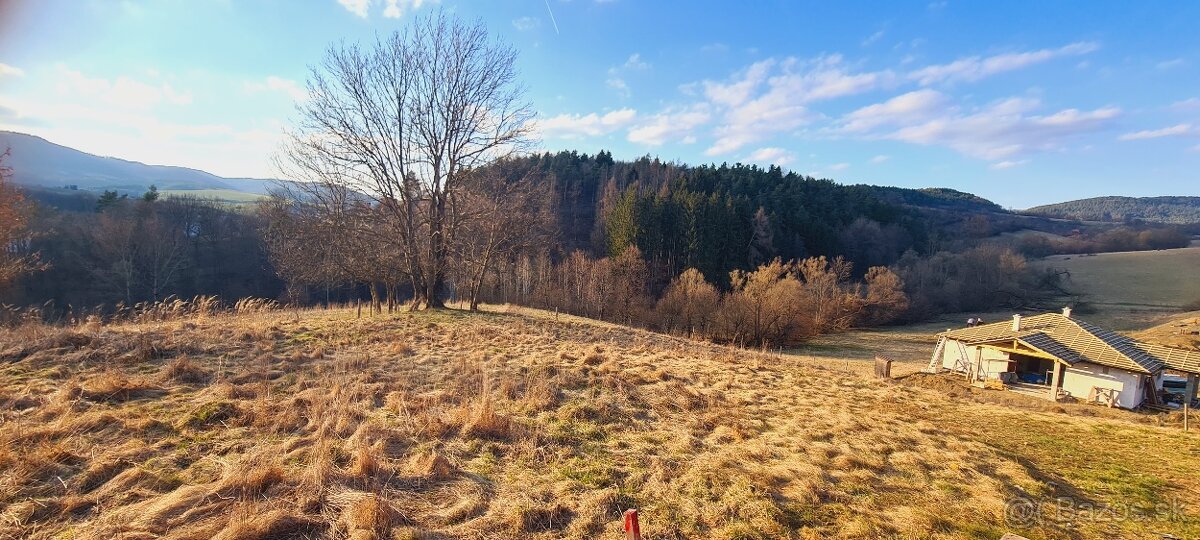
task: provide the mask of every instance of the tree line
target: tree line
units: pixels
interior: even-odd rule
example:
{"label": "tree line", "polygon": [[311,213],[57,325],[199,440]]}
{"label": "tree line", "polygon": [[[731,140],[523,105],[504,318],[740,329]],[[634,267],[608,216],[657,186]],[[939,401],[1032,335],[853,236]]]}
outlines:
{"label": "tree line", "polygon": [[1033,233],[1023,235],[1012,243],[1015,250],[1032,257],[1042,257],[1055,254],[1084,254],[1108,252],[1156,250],[1189,247],[1192,238],[1182,227],[1152,226],[1141,224],[1114,227],[1087,233],[1077,230],[1064,237],[1052,236]]}
{"label": "tree line", "polygon": [[89,211],[71,211],[40,205],[26,212],[28,226],[23,244],[29,253],[36,253],[41,267],[22,276],[15,286],[0,291],[4,302],[20,305],[51,303],[59,312],[88,310],[109,312],[119,304],[127,306],[142,302],[156,302],[173,296],[187,298],[202,295],[216,295],[231,299],[247,297],[274,298],[280,294],[284,282],[277,277],[261,238],[262,216],[255,211],[228,207],[215,201],[186,197],[159,198],[152,191],[143,197],[100,196]]}

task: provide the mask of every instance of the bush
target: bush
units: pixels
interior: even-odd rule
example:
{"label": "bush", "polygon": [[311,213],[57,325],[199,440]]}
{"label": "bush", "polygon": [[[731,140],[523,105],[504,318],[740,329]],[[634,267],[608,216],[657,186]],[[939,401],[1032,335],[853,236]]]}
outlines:
{"label": "bush", "polygon": [[689,268],[671,282],[656,306],[657,326],[668,332],[689,334],[696,333],[703,335],[708,334],[720,301],[720,294],[715,287],[706,281],[702,273],[693,268]]}

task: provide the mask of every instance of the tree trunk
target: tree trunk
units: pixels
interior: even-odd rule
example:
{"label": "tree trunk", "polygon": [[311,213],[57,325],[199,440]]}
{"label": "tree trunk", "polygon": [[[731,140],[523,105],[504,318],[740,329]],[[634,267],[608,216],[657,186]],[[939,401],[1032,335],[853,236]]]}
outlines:
{"label": "tree trunk", "polygon": [[495,235],[494,229],[489,237],[488,243],[476,274],[471,285],[470,294],[470,311],[474,312],[478,311],[479,297],[484,279],[492,258]]}
{"label": "tree trunk", "polygon": [[414,274],[410,274],[409,279],[413,295],[412,299],[407,310],[411,312],[419,310],[423,301],[423,296],[424,290],[415,273]]}
{"label": "tree trunk", "polygon": [[444,285],[444,276],[442,270],[435,270],[433,274],[427,283],[426,297],[425,301],[427,309],[441,309],[445,307],[444,299],[440,296]]}
{"label": "tree trunk", "polygon": [[[430,228],[429,241],[430,264],[426,274],[426,306],[430,309],[439,309],[445,307],[444,300],[441,295],[444,284],[445,276],[446,248],[443,236],[445,223],[445,200],[440,196],[435,196],[431,204]],[[436,166],[434,172],[435,176],[439,173]]]}
{"label": "tree trunk", "polygon": [[380,298],[378,288],[376,282],[371,282],[369,287],[371,298],[371,311],[372,315],[376,314],[381,312],[380,303]]}
{"label": "tree trunk", "polygon": [[482,267],[475,277],[471,285],[470,293],[470,305],[469,310],[473,312],[478,312],[479,298],[485,271]]}

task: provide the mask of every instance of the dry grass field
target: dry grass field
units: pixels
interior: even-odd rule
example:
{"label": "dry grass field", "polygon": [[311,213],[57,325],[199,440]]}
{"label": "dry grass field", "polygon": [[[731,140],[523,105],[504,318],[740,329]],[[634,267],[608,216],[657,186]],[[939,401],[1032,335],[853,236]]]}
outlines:
{"label": "dry grass field", "polygon": [[1195,271],[1200,267],[1200,246],[1177,249],[1135,252],[1103,253],[1089,256],[1079,255],[1058,255],[1045,258],[1036,263],[1071,272],[1068,285],[1084,294],[1084,299],[1101,311],[1120,310],[1126,312],[1147,311],[1175,311],[1192,302],[1200,301],[1200,282]]}
{"label": "dry grass field", "polygon": [[1133,338],[1145,341],[1190,350],[1200,350],[1200,312],[1189,312],[1180,317],[1138,332],[1130,333]]}
{"label": "dry grass field", "polygon": [[[356,318],[350,310],[198,317],[158,323],[60,328],[29,326],[0,333],[0,538],[251,539],[300,538],[619,538],[621,511],[637,506],[646,538],[997,538],[1009,530],[1034,538],[1200,537],[1200,434],[1115,418],[1084,417],[977,402],[928,385],[879,382],[802,358],[738,350],[549,314],[436,312]],[[1037,520],[1005,523],[1005,504],[1016,498],[1043,504]]]}

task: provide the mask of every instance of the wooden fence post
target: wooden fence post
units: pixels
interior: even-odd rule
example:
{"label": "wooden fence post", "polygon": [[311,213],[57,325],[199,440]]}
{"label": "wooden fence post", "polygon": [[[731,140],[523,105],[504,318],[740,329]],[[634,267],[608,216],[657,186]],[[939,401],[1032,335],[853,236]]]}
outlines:
{"label": "wooden fence post", "polygon": [[636,509],[629,509],[624,512],[624,532],[625,530],[627,540],[641,540],[640,527],[638,519],[638,513]]}
{"label": "wooden fence post", "polygon": [[891,379],[891,369],[893,361],[890,359],[876,354],[875,359],[875,376],[880,379],[887,380]]}

